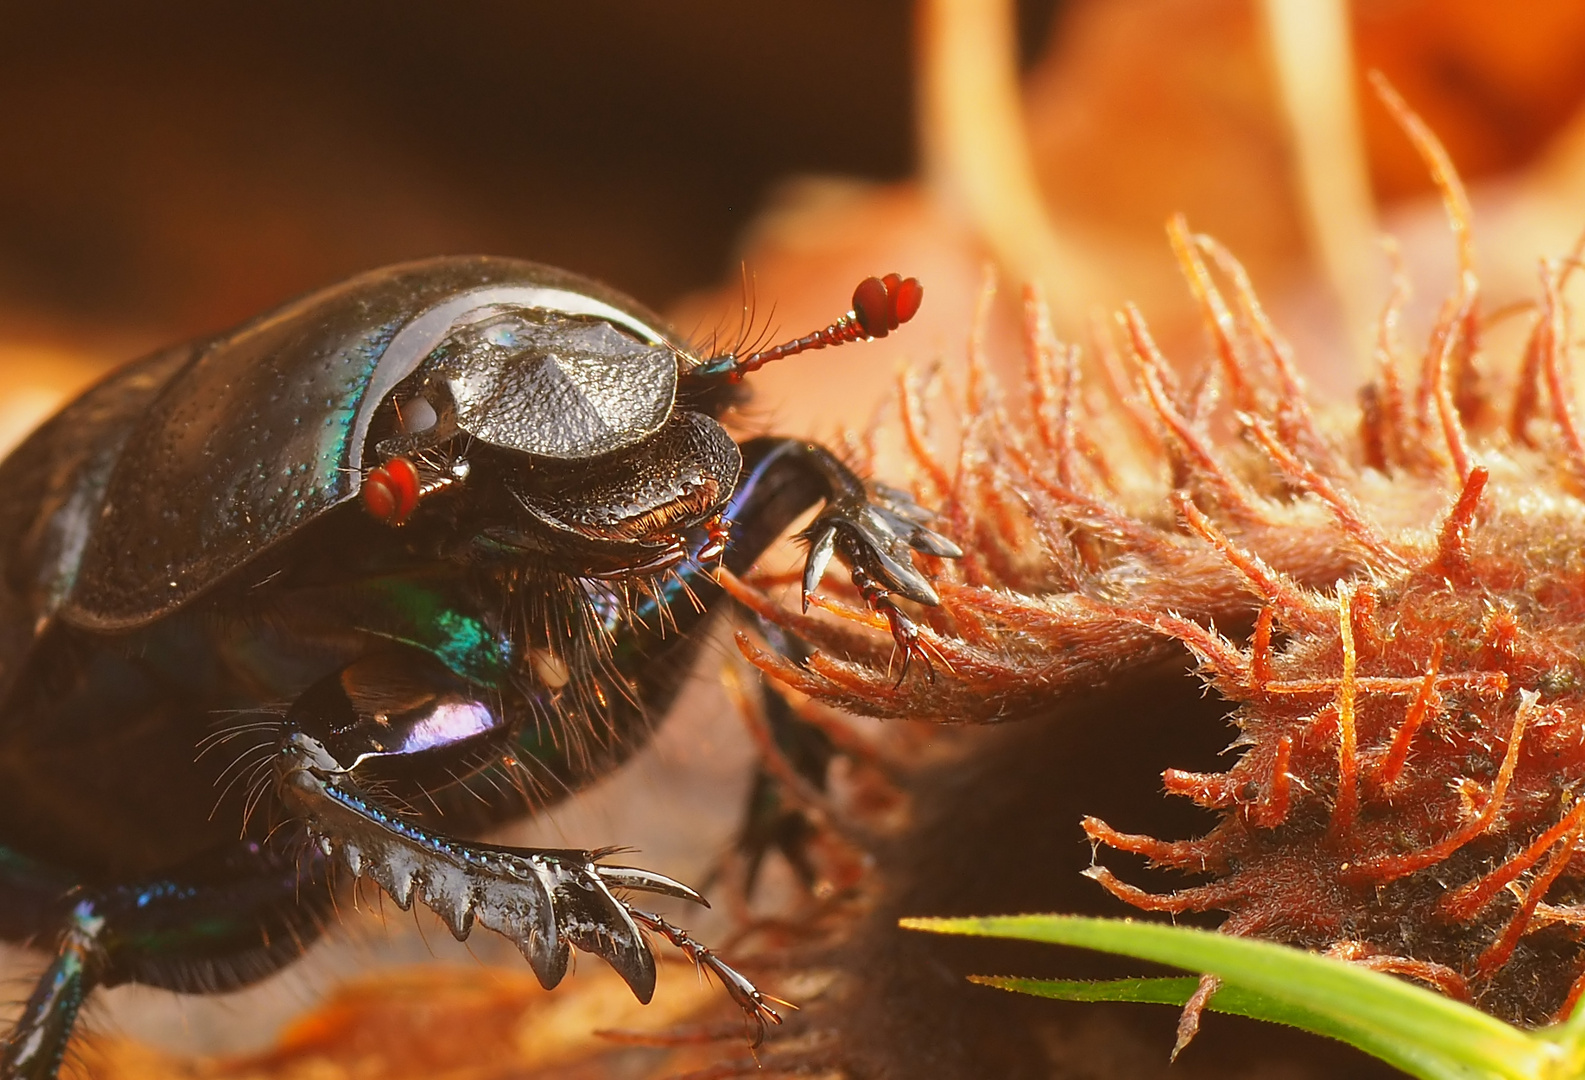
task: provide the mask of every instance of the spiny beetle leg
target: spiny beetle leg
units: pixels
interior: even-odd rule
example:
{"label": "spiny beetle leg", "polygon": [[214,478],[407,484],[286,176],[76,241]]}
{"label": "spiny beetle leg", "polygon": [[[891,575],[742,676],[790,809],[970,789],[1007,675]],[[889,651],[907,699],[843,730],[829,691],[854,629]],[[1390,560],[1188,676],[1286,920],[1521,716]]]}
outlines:
{"label": "spiny beetle leg", "polygon": [[285,738],[276,783],[287,808],[306,823],[321,851],[357,877],[369,877],[405,910],[417,900],[441,916],[458,940],[465,939],[475,925],[500,933],[516,944],[544,986],[552,989],[566,973],[572,946],[601,957],[617,971],[640,1001],[647,1003],[655,992],[656,962],[638,926],[658,931],[693,960],[715,972],[739,1006],[780,1022],[757,989],[688,935],[654,916],[634,911],[613,889],[666,895],[705,904],[698,892],[664,875],[634,867],[600,865],[611,850],[530,849],[467,843],[432,833],[378,805],[329,755],[321,742],[298,731]]}
{"label": "spiny beetle leg", "polygon": [[[477,925],[504,935],[516,945],[546,989],[556,986],[566,974],[573,945],[601,956],[623,977],[640,1001],[648,1001],[654,990],[654,960],[634,925],[593,864],[598,852],[502,848],[464,843],[430,831],[389,810],[365,793],[316,739],[297,731],[286,738],[277,768],[277,789],[287,810],[304,822],[322,852],[357,878],[368,877],[405,910],[417,901],[438,914],[460,941]],[[642,887],[629,878],[624,887]]]}
{"label": "spiny beetle leg", "polygon": [[[927,579],[913,566],[910,549],[942,557],[957,557],[962,552],[955,544],[924,526],[917,516],[926,514],[909,499],[905,502],[886,499],[892,490],[876,486],[876,502],[866,501],[858,508],[841,503],[828,507],[815,524],[826,520],[824,536],[832,536],[834,547],[850,568],[851,579],[869,608],[885,617],[902,659],[897,684],[901,685],[914,658],[921,661],[930,680],[934,682],[934,668],[922,642],[918,625],[895,603],[894,594],[928,606],[939,604],[939,597]],[[820,551],[816,546],[811,549],[811,567]]]}

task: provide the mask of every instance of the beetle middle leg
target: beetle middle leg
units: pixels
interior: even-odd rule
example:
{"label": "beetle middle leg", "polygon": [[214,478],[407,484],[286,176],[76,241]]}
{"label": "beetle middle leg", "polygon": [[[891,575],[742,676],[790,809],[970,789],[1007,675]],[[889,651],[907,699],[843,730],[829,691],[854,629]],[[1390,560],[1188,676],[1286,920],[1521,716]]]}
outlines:
{"label": "beetle middle leg", "polygon": [[[757,670],[748,685],[742,687],[738,707],[764,728],[765,745],[750,790],[735,847],[743,860],[742,885],[745,895],[752,897],[765,856],[773,851],[780,853],[805,889],[814,891],[820,874],[811,857],[811,844],[819,830],[797,800],[788,798],[786,770],[818,792],[826,791],[830,766],[841,753],[826,730],[800,717],[784,693]],[[810,655],[806,645],[779,626],[760,620],[757,628],[777,652],[801,662]],[[767,758],[779,755],[783,769],[774,768]]]}
{"label": "beetle middle leg", "polygon": [[[22,1080],[46,1080],[56,1075],[84,999],[93,988],[133,982],[184,992],[204,992],[236,988],[266,976],[297,957],[318,932],[331,903],[321,859],[241,840],[156,879],[101,888],[81,887],[50,891],[52,912],[34,913],[54,926],[55,953],[10,1033],[0,1043],[0,1076]],[[42,881],[49,876],[44,868],[28,868],[9,857],[6,876],[26,872]]]}

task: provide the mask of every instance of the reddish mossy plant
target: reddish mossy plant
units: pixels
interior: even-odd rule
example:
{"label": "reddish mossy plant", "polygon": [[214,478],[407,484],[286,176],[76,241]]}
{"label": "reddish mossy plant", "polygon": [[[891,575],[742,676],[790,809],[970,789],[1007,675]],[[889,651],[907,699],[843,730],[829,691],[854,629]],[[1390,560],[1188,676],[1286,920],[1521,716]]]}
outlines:
{"label": "reddish mossy plant", "polygon": [[[1435,139],[1394,99],[1388,98],[1438,178],[1460,247],[1459,281],[1418,358],[1397,343],[1401,285],[1381,318],[1376,379],[1363,391],[1356,427],[1312,411],[1296,364],[1231,254],[1175,221],[1170,239],[1206,320],[1212,355],[1193,380],[1180,380],[1133,309],[1096,336],[1094,379],[1086,379],[1080,350],[1057,345],[1037,296],[1027,298],[1029,412],[1011,418],[974,348],[954,462],[946,462],[926,424],[925,381],[906,376],[899,403],[919,501],[938,505],[968,555],[958,564],[934,564],[943,606],[919,613],[934,669],[897,680],[889,641],[855,603],[826,598],[812,617],[786,609],[750,583],[730,583],[742,600],[823,650],[799,665],[739,637],[749,659],[805,695],[864,714],[985,723],[1050,714],[1061,695],[1100,689],[1187,646],[1239,729],[1237,759],[1225,773],[1165,772],[1165,789],[1222,815],[1201,838],[1167,841],[1123,832],[1094,817],[1082,823],[1092,841],[1210,881],[1169,893],[1145,892],[1097,864],[1088,873],[1121,900],[1152,912],[1226,911],[1222,929],[1318,949],[1427,983],[1508,1020],[1537,1025],[1571,1009],[1585,978],[1585,445],[1573,402],[1563,288],[1574,259],[1543,263],[1532,334],[1507,379],[1481,357],[1482,316],[1464,192]],[[1181,1035],[1192,1035],[1199,1009],[1191,1004]]]}

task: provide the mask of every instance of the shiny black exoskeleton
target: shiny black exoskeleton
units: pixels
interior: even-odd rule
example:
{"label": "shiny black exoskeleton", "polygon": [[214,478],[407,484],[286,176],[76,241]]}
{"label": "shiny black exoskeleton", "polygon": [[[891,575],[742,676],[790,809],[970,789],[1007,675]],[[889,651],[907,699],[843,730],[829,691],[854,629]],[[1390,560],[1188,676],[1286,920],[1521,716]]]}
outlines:
{"label": "shiny black exoskeleton", "polygon": [[914,313],[921,290],[911,279],[868,279],[851,311],[825,330],[766,352],[699,359],[635,303],[584,279],[532,263],[472,257],[399,265],[314,294],[223,335],[152,355],[113,374],[64,409],[0,464],[0,937],[53,949],[53,959],[0,1051],[0,1078],[49,1077],[57,1070],[83,997],[95,987],[131,981],[195,993],[236,987],[289,963],[328,919],[335,882],[368,877],[405,909],[416,900],[441,915],[459,939],[476,923],[513,939],[547,988],[562,978],[574,946],[604,958],[648,1001],[656,971],[643,931],[658,933],[715,973],[756,1025],[778,1018],[765,996],[681,929],[628,903],[634,892],[702,898],[656,872],[607,864],[605,851],[514,849],[455,839],[543,805],[622,761],[668,705],[699,641],[695,629],[724,602],[715,566],[741,573],[808,508],[824,502],[807,534],[806,594],[838,554],[871,605],[889,617],[906,662],[918,638],[892,596],[936,602],[910,553],[958,554],[904,495],[866,484],[821,446],[767,437],[736,444],[717,421],[741,375],[780,355],[885,334]]}

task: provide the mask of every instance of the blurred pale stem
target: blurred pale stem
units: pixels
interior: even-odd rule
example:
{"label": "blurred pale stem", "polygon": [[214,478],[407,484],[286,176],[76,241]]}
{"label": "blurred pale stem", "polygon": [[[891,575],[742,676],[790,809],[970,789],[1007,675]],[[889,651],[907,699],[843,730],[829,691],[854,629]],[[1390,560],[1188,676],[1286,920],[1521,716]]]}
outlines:
{"label": "blurred pale stem", "polygon": [[921,0],[918,10],[921,128],[926,178],[932,190],[980,236],[1012,282],[1041,284],[1052,304],[1059,329],[1076,332],[1093,293],[1081,258],[1056,234],[1038,185],[1025,128],[1017,67],[1017,47],[1013,0]]}
{"label": "blurred pale stem", "polygon": [[1263,0],[1264,19],[1290,144],[1296,191],[1311,249],[1339,305],[1360,379],[1368,379],[1375,318],[1383,297],[1383,270],[1377,241],[1380,231],[1368,175],[1346,1],[1342,0]]}
{"label": "blurred pale stem", "polygon": [[1545,190],[1562,202],[1577,206],[1585,197],[1585,107],[1580,107],[1554,139],[1530,178],[1531,185]]}
{"label": "blurred pale stem", "polygon": [[[1585,275],[1580,273],[1581,259],[1585,254],[1585,233],[1579,232],[1585,221],[1580,209],[1585,203],[1585,107],[1580,107],[1553,141],[1542,158],[1524,179],[1526,203],[1531,224],[1526,225],[1536,234],[1527,250],[1556,250],[1559,224],[1576,237],[1565,266],[1573,266],[1573,274],[1565,273],[1562,284],[1576,299],[1572,310],[1578,311],[1581,284]],[[1576,389],[1582,376],[1577,369],[1574,374]]]}

